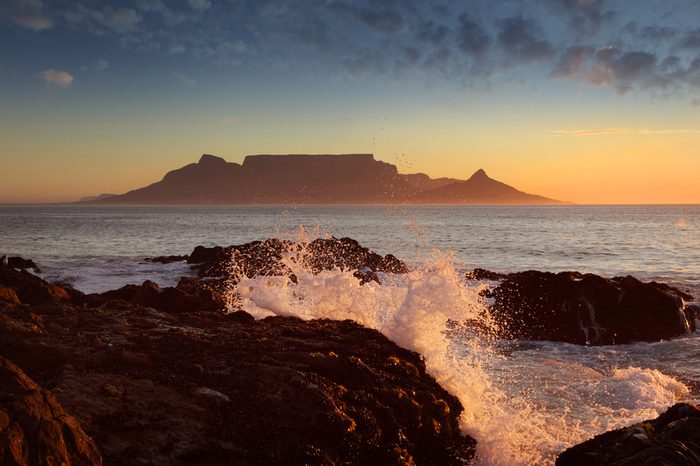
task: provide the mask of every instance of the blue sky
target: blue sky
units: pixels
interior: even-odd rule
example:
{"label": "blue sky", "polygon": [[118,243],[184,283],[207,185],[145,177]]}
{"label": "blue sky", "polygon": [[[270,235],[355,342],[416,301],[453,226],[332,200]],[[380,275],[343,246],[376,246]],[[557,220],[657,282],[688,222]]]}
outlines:
{"label": "blue sky", "polygon": [[[568,193],[564,186],[515,176],[526,166],[550,167],[552,179],[577,173],[575,165],[545,163],[582,150],[609,150],[613,168],[626,163],[625,155],[645,144],[632,136],[676,148],[672,158],[656,152],[657,161],[684,172],[697,167],[692,147],[697,141],[700,97],[700,2],[689,0],[565,0],[497,1],[337,0],[307,1],[179,0],[68,1],[4,0],[0,6],[0,136],[0,156],[6,169],[20,177],[45,169],[48,177],[59,167],[81,166],[77,178],[35,186],[17,185],[0,192],[0,201],[66,199],[84,192],[127,190],[158,178],[167,170],[192,161],[202,152],[215,152],[235,162],[250,152],[375,152],[378,158],[398,164],[403,171],[420,170],[435,176],[467,176],[482,165],[521,187],[584,202],[605,199],[578,197],[583,188]],[[700,201],[700,191],[682,192],[677,197],[660,195],[659,199]],[[595,144],[579,141],[582,137],[596,138]],[[141,162],[139,173],[127,168]]]}

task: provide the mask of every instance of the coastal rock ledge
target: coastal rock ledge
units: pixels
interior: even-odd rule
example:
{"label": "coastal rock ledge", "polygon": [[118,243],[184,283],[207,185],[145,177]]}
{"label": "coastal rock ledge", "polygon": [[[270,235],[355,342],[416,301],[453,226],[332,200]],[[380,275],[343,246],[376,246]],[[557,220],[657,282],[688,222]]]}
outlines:
{"label": "coastal rock ledge", "polygon": [[[644,283],[632,276],[609,278],[575,272],[554,273],[535,271],[525,271],[508,275],[492,290],[485,292],[486,296],[494,299],[489,309],[501,324],[505,338],[558,341],[589,345],[606,345],[645,341],[651,342],[680,336],[695,330],[698,308],[694,305],[686,305],[686,301],[693,301],[692,296],[666,284],[654,282]],[[486,276],[483,270],[477,276]],[[487,276],[487,280],[500,277]]]}
{"label": "coastal rock ledge", "polygon": [[[110,465],[162,464],[251,465],[286,465],[309,464],[454,465],[469,464],[475,453],[475,440],[459,432],[460,402],[428,375],[420,355],[397,346],[380,333],[351,322],[277,317],[255,320],[243,310],[227,315],[217,311],[158,310],[117,297],[89,296],[45,282],[31,273],[0,267],[0,284],[10,298],[0,300],[0,356],[0,367],[0,464],[100,464],[99,455]],[[51,403],[47,406],[9,401],[17,390],[4,386],[6,368],[20,368],[42,388],[32,385],[30,392]],[[1,444],[8,427],[31,419],[39,412],[58,418],[50,436],[27,426],[24,437],[13,436],[7,449]],[[15,447],[22,438],[21,455],[30,458],[55,450],[59,461],[15,461]],[[80,444],[85,461],[71,452]],[[46,443],[28,441],[36,434]],[[89,434],[100,453],[90,447]],[[146,287],[155,297],[159,290]],[[31,425],[50,425],[38,421]]]}
{"label": "coastal rock ledge", "polygon": [[675,405],[655,419],[646,421],[599,435],[590,440],[570,448],[561,454],[556,461],[556,466],[597,466],[688,465],[700,465],[700,408],[689,404],[681,403]]}

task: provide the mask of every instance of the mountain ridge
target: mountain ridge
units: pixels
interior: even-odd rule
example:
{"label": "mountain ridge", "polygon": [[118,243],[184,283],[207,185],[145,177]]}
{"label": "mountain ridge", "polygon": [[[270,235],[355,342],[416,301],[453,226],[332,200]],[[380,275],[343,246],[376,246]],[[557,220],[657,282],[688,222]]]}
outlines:
{"label": "mountain ridge", "polygon": [[489,177],[483,169],[479,169],[467,180],[448,178],[434,179],[423,173],[401,174],[395,165],[377,160],[370,152],[349,154],[264,154],[246,155],[242,163],[228,162],[224,158],[210,154],[203,154],[198,161],[167,172],[161,180],[144,187],[121,194],[95,199],[84,198],[78,203],[99,204],[395,204],[558,204],[562,202],[541,196],[525,193]]}

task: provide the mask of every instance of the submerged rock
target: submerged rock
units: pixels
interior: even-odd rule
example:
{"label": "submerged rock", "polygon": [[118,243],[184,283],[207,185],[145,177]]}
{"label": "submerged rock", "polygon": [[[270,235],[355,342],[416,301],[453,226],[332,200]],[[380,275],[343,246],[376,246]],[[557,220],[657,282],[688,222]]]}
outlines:
{"label": "submerged rock", "polygon": [[17,366],[0,356],[0,464],[24,466],[35,465],[102,465],[102,459],[98,450],[92,440],[88,437],[74,418],[65,412],[52,393],[40,387],[33,381]]}
{"label": "submerged rock", "polygon": [[167,256],[160,256],[148,258],[145,259],[146,262],[160,263],[165,264],[169,263],[186,261],[189,259],[189,255],[169,255]]}
{"label": "submerged rock", "polygon": [[631,276],[608,279],[596,275],[573,272],[555,273],[532,271],[511,274],[488,294],[494,301],[491,310],[504,326],[506,337],[513,338],[559,341],[581,344],[618,344],[636,341],[655,341],[676,337],[690,332],[694,327],[694,322],[686,317],[684,299],[693,299],[689,295],[667,285],[654,282],[644,283]]}
{"label": "submerged rock", "polygon": [[37,264],[33,260],[20,257],[16,256],[11,257],[5,256],[0,257],[0,267],[7,267],[22,270],[30,269],[39,274],[41,271]]}
{"label": "submerged rock", "polygon": [[649,465],[700,465],[700,409],[696,406],[683,403],[675,405],[657,418],[596,436],[592,439],[568,449],[559,456],[556,462],[556,466],[626,466]]}

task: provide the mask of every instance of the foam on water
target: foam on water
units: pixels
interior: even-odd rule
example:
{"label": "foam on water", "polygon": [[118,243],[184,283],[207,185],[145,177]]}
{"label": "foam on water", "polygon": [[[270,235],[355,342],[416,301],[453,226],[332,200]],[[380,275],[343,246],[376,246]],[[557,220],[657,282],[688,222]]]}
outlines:
{"label": "foam on water", "polygon": [[79,290],[86,293],[99,293],[122,287],[128,284],[139,284],[146,280],[150,280],[157,283],[161,286],[175,286],[181,277],[191,275],[191,269],[184,261],[164,264],[144,261],[142,257],[96,256],[81,256],[73,259],[63,259],[59,261],[48,261],[41,262],[42,272],[40,276],[49,281],[56,281],[69,284]]}
{"label": "foam on water", "polygon": [[[688,397],[688,388],[682,383],[658,370],[631,366],[611,367],[601,364],[600,353],[591,352],[589,348],[573,346],[559,355],[559,347],[545,344],[495,341],[476,332],[474,328],[497,328],[498,322],[487,315],[484,300],[479,294],[485,285],[466,281],[456,268],[451,255],[433,251],[430,258],[405,275],[380,274],[382,285],[372,282],[361,286],[351,271],[334,270],[313,274],[302,266],[303,251],[290,253],[283,259],[298,279],[295,284],[287,277],[242,278],[235,288],[237,304],[257,318],[273,315],[294,316],[306,319],[350,319],[381,332],[398,344],[422,354],[428,371],[441,385],[460,399],[465,409],[460,421],[462,430],[478,440],[477,463],[485,465],[552,465],[557,453],[600,432],[653,417],[678,400]],[[478,327],[453,324],[478,321]],[[231,266],[234,272],[237,266],[234,261]]]}

